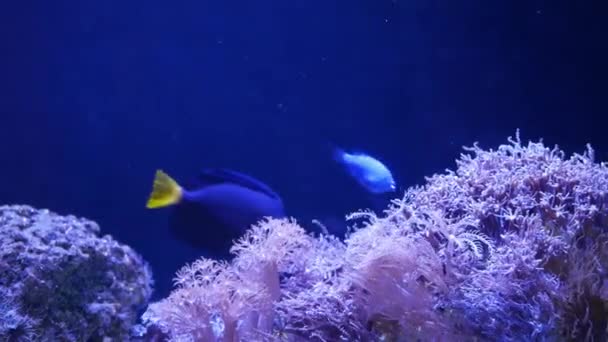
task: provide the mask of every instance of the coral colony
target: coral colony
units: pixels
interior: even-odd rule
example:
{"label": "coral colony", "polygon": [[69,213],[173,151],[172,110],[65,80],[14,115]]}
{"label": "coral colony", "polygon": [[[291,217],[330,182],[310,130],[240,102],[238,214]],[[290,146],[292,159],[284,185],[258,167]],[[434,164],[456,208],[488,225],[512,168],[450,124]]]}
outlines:
{"label": "coral colony", "polygon": [[253,227],[231,248],[235,257],[230,263],[201,259],[181,269],[175,279],[176,289],[168,298],[150,305],[143,317],[145,326],[173,341],[433,341],[606,340],[608,294],[608,253],[604,246],[608,241],[608,171],[605,165],[594,162],[594,152],[589,146],[585,153],[567,158],[559,148],[547,148],[541,141],[522,145],[518,134],[496,150],[484,150],[475,145],[459,157],[456,170],[429,177],[424,186],[408,190],[402,199],[394,201],[381,218],[366,210],[347,217],[354,225],[344,242],[330,236],[310,236],[293,220],[268,219]]}
{"label": "coral colony", "polygon": [[[309,234],[292,219],[266,219],[255,225],[232,245],[233,260],[220,261],[202,258],[180,269],[175,276],[175,288],[169,297],[146,307],[141,324],[133,327],[131,340],[160,341],[593,341],[607,340],[608,292],[608,170],[604,164],[595,163],[593,149],[567,157],[559,148],[548,148],[541,142],[522,143],[518,135],[495,150],[485,150],[475,145],[459,157],[456,170],[428,177],[425,185],[409,189],[401,199],[395,199],[381,216],[365,210],[348,215],[351,228],[344,241],[332,236]],[[0,211],[1,261],[0,339],[41,336],[52,340],[79,341],[104,337],[123,339],[127,325],[134,323],[134,313],[149,297],[150,278],[144,263],[130,249],[107,238],[95,237],[97,230],[91,222],[63,218],[24,207],[5,207]]]}
{"label": "coral colony", "polygon": [[94,222],[69,216],[65,217],[43,210],[39,210],[26,206],[2,206],[0,213],[0,341],[99,341],[109,336],[117,340],[128,340],[132,326],[136,322],[138,311],[145,308],[152,291],[152,277],[147,265],[130,247],[120,244],[109,236],[98,237],[100,228]]}

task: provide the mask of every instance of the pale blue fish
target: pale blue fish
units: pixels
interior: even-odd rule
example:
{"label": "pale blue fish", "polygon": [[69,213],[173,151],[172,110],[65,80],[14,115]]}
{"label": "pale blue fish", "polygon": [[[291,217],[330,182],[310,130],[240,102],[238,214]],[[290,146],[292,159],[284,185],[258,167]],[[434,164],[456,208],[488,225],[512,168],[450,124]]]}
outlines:
{"label": "pale blue fish", "polygon": [[334,159],[344,166],[351,176],[363,187],[370,192],[376,194],[391,192],[396,191],[396,183],[390,170],[381,162],[375,158],[363,153],[349,153],[339,148],[334,147],[333,151],[334,155]]}

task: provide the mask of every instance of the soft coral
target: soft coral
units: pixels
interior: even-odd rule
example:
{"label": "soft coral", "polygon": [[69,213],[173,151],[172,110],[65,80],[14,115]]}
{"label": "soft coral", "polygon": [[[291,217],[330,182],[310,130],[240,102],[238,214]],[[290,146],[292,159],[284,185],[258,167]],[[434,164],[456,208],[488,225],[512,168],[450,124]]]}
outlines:
{"label": "soft coral", "polygon": [[608,170],[605,165],[595,163],[593,149],[567,159],[560,149],[547,147],[541,142],[520,143],[519,134],[496,150],[485,150],[475,145],[457,161],[457,170],[429,177],[425,186],[409,189],[402,199],[394,200],[382,217],[368,211],[357,212],[347,218],[364,223],[353,227],[344,242],[326,235],[315,237],[309,235],[292,220],[267,219],[254,226],[232,248],[235,258],[230,264],[202,259],[178,273],[178,289],[165,301],[151,305],[145,317],[150,325],[161,326],[173,340],[183,336],[202,341],[273,340],[360,341],[380,339],[402,340],[409,338],[428,340],[497,340],[604,339],[606,323],[608,253],[603,248],[608,240]]}
{"label": "soft coral", "polygon": [[175,280],[178,287],[167,299],[151,305],[143,318],[148,324],[159,326],[171,339],[179,340],[184,336],[198,341],[213,341],[221,339],[225,341],[238,341],[247,337],[254,333],[270,332],[274,319],[273,303],[280,297],[279,274],[286,271],[298,261],[297,256],[300,250],[304,250],[309,244],[310,237],[295,222],[284,219],[266,219],[251,228],[232,248],[235,258],[231,263],[214,261],[204,258],[184,267],[178,272]]}

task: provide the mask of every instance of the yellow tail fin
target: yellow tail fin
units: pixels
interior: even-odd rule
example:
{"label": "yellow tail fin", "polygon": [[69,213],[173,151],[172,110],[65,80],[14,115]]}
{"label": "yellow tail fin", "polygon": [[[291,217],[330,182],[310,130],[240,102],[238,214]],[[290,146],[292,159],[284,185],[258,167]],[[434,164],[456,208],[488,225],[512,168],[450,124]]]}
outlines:
{"label": "yellow tail fin", "polygon": [[161,170],[157,170],[155,176],[152,192],[147,203],[147,208],[159,208],[172,205],[177,203],[181,200],[182,194],[182,189],[175,180]]}

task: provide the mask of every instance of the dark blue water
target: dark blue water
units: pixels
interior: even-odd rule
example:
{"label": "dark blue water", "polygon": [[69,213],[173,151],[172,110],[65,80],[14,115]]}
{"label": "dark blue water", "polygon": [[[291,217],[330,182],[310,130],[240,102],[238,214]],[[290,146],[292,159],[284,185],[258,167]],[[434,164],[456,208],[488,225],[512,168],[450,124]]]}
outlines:
{"label": "dark blue water", "polygon": [[600,1],[419,1],[391,0],[193,1],[151,1],[88,2],[40,1],[3,4],[0,10],[0,147],[0,203],[23,203],[95,219],[105,232],[134,247],[153,265],[159,297],[168,293],[175,269],[197,257],[200,253],[171,238],[166,225],[167,210],[149,211],[144,208],[154,171],[161,167],[180,180],[191,177],[204,167],[227,167],[246,172],[266,181],[282,195],[290,214],[306,222],[313,218],[332,218],[371,205],[370,197],[332,163],[327,142],[364,150],[385,160],[403,187],[424,183],[424,176],[452,167],[462,145],[497,146],[521,127],[523,140],[544,137],[545,143],[559,144],[568,151],[582,151],[587,141],[595,145],[599,159],[608,160],[608,139],[606,131],[608,72],[608,25]]}

